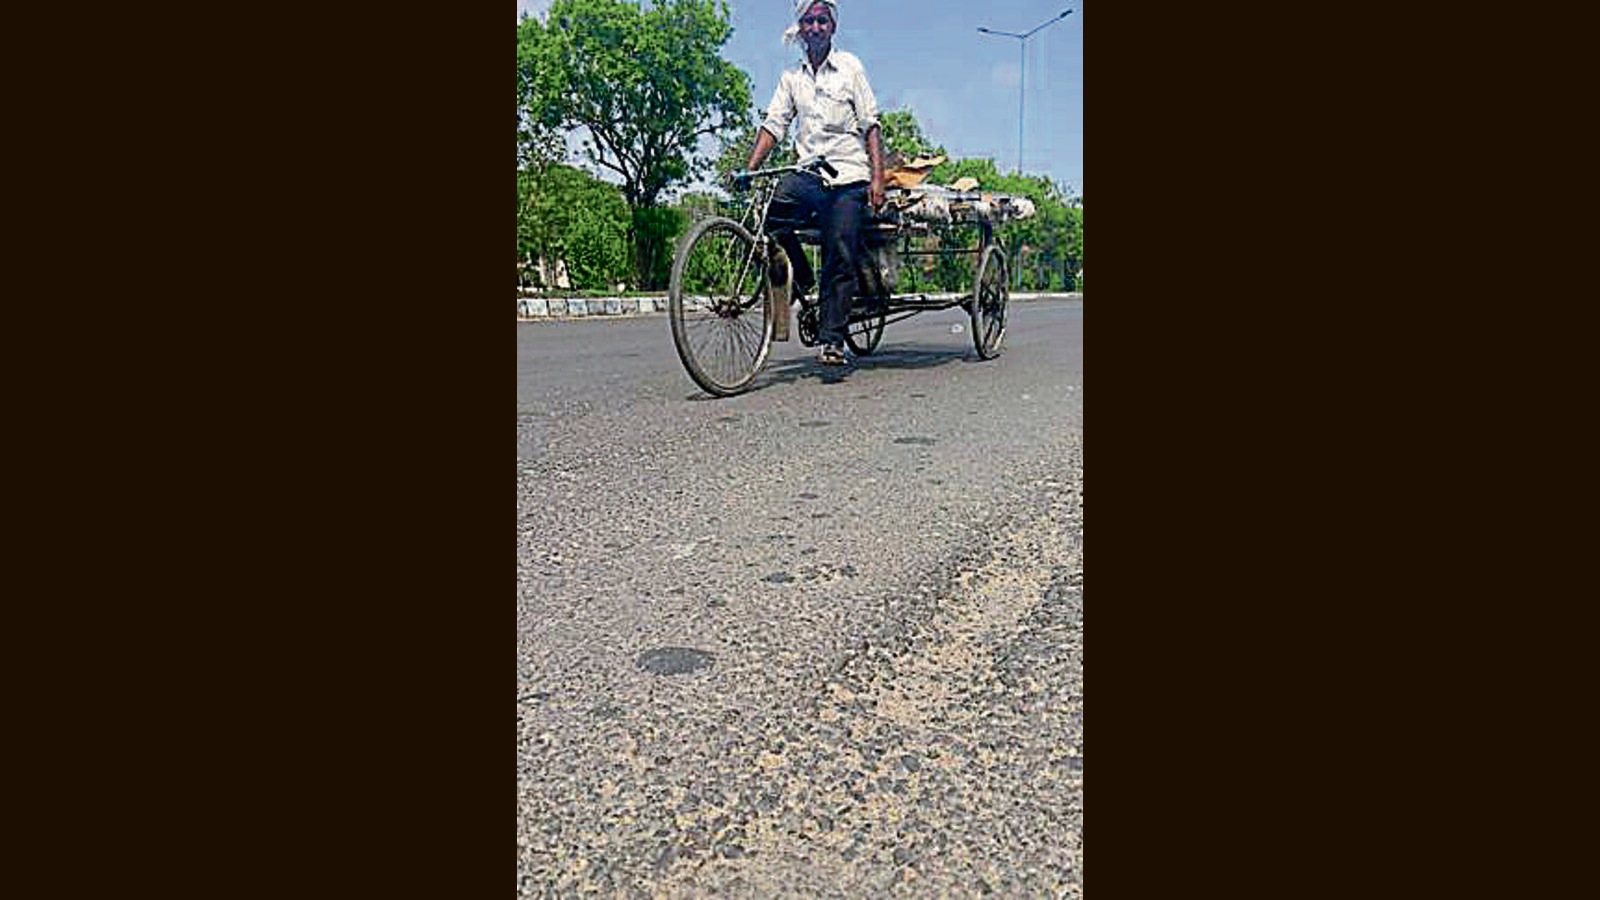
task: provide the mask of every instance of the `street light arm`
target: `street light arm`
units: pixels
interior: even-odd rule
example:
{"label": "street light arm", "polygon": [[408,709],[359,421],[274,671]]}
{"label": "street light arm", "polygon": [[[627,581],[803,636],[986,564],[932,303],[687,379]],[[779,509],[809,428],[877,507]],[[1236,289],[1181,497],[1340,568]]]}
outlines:
{"label": "street light arm", "polygon": [[1076,11],[1072,9],[1067,9],[1056,17],[1041,24],[1022,34],[992,29],[978,26],[977,31],[987,34],[1012,37],[1021,40],[1025,40],[1037,32],[1057,22]]}
{"label": "street light arm", "polygon": [[1067,9],[1055,18],[1042,23],[1023,36],[1027,37],[1042,29],[1058,22],[1075,11],[1072,9]]}

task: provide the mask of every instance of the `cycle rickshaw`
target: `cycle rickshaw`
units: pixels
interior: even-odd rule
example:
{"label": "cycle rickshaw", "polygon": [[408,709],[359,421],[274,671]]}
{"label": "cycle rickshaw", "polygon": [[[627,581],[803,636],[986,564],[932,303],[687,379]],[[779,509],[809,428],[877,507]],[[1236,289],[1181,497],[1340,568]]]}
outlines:
{"label": "cycle rickshaw", "polygon": [[[888,188],[884,211],[865,218],[857,299],[850,315],[845,343],[860,357],[876,351],[887,325],[920,313],[961,307],[969,314],[974,348],[981,359],[997,357],[1004,337],[1009,278],[1008,263],[994,225],[1034,214],[1029,200],[997,193],[918,185]],[[669,290],[669,316],[676,350],[691,378],[713,396],[730,396],[748,390],[765,362],[774,340],[787,340],[792,271],[788,256],[765,231],[767,209],[778,184],[777,176],[799,171],[836,171],[823,157],[797,165],[765,169],[748,174],[754,187],[741,219],[713,215],[697,222],[682,239],[675,255]],[[933,256],[975,256],[976,264],[971,291],[952,294],[894,293],[900,259]],[[976,226],[976,247],[914,248],[912,239],[965,225]],[[815,296],[801,297],[796,322],[801,344],[814,345],[821,303]],[[814,229],[797,232],[802,244],[816,245],[820,237]]]}

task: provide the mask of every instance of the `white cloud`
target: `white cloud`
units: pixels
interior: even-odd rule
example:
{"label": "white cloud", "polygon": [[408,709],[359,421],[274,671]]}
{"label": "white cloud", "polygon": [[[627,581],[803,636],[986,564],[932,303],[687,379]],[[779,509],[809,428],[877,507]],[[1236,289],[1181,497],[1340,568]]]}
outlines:
{"label": "white cloud", "polygon": [[994,86],[1002,88],[1016,88],[1020,82],[1020,68],[1018,64],[1010,62],[1001,62],[995,64],[991,69],[991,81]]}

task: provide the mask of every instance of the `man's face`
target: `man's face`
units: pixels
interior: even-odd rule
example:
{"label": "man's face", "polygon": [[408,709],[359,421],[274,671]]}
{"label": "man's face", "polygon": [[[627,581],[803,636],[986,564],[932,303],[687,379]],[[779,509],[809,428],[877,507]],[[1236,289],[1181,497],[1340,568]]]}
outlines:
{"label": "man's face", "polygon": [[835,24],[830,7],[822,3],[815,3],[809,7],[799,20],[800,34],[809,50],[817,51],[829,47],[835,30]]}

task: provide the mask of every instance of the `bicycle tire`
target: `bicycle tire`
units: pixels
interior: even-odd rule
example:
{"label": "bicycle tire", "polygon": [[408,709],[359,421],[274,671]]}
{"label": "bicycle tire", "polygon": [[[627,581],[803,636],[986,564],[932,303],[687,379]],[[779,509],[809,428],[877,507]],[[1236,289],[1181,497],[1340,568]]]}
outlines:
{"label": "bicycle tire", "polygon": [[676,350],[689,376],[707,393],[720,397],[736,395],[748,389],[767,358],[773,333],[773,318],[767,288],[767,264],[758,251],[760,245],[741,224],[725,217],[709,217],[695,224],[684,237],[675,256],[669,288],[669,317]]}
{"label": "bicycle tire", "polygon": [[1006,258],[1001,246],[990,244],[982,254],[969,309],[973,342],[978,356],[983,359],[991,359],[999,355],[1005,332],[1005,321],[1009,295],[1009,273]]}
{"label": "bicycle tire", "polygon": [[860,311],[846,330],[845,342],[857,356],[867,356],[874,352],[882,339],[886,322],[885,310],[889,289],[883,281],[876,257],[864,252],[858,272],[858,285],[865,296],[857,300]]}

